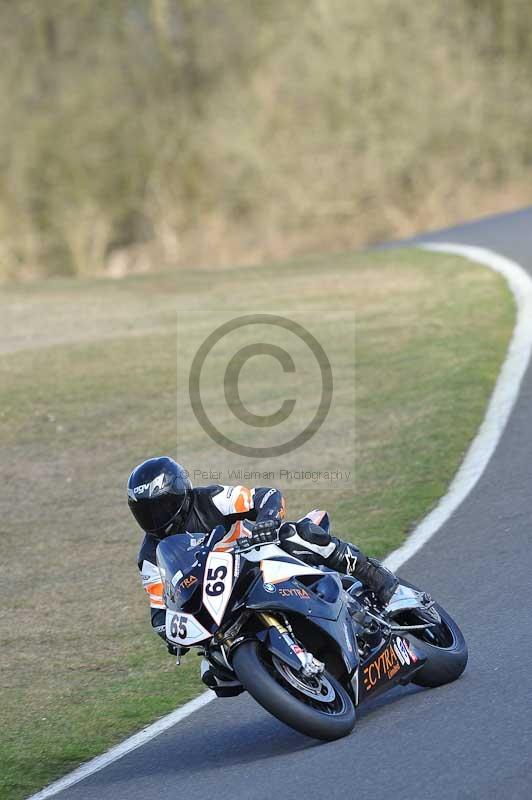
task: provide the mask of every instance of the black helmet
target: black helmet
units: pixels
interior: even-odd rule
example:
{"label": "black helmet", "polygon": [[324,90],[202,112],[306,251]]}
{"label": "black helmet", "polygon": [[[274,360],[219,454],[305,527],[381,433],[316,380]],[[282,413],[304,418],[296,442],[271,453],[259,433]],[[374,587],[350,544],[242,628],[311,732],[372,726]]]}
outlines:
{"label": "black helmet", "polygon": [[149,458],[132,471],[128,483],[128,504],[136,520],[142,529],[160,540],[169,534],[183,531],[186,520],[190,510],[192,499],[192,488],[191,483],[184,469],[172,459],[168,457]]}

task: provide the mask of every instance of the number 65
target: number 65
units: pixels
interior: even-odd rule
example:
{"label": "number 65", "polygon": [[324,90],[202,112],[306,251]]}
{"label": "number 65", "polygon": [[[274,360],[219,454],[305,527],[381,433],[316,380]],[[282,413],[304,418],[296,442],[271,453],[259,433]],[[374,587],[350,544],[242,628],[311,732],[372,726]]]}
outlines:
{"label": "number 65", "polygon": [[174,638],[178,637],[182,639],[187,639],[187,630],[186,626],[187,620],[186,616],[180,616],[176,614],[172,619],[170,629],[171,636]]}
{"label": "number 65", "polygon": [[218,596],[223,593],[224,589],[224,582],[223,582],[227,575],[227,567],[223,565],[219,565],[214,569],[210,568],[207,572],[207,580],[210,582],[206,584],[205,589],[206,593],[211,596]]}

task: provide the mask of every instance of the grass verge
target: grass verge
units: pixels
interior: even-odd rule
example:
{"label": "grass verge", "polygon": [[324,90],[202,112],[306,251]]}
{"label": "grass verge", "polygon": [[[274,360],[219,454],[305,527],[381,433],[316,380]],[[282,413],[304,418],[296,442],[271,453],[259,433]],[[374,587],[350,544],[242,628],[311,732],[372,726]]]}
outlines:
{"label": "grass verge", "polygon": [[444,492],[480,422],[509,341],[514,317],[512,300],[501,278],[459,258],[406,250],[308,260],[264,268],[180,274],[178,288],[172,275],[132,278],[118,284],[101,281],[54,282],[6,290],[0,300],[4,336],[0,347],[2,482],[0,517],[4,579],[0,587],[4,615],[0,623],[0,666],[3,690],[1,709],[0,784],[4,800],[20,799],[195,695],[199,690],[197,657],[189,655],[179,672],[149,629],[147,606],[139,586],[135,560],[140,537],[125,506],[124,483],[131,467],[150,454],[175,451],[175,309],[178,303],[215,310],[227,302],[246,310],[304,310],[331,315],[341,299],[350,298],[357,315],[357,493],[348,488],[330,495],[326,487],[303,485],[288,490],[289,517],[316,506],[329,507],[336,531],[379,557],[395,547]]}

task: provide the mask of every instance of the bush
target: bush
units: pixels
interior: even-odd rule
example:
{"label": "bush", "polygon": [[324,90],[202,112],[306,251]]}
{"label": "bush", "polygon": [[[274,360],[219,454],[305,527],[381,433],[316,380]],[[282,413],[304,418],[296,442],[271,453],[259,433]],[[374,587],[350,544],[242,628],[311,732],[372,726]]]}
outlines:
{"label": "bush", "polygon": [[445,4],[404,0],[268,0],[55,0],[51,3],[3,0],[0,151],[0,273],[9,276],[113,272],[171,265],[253,261],[319,249],[340,249],[399,235],[524,201],[531,164],[532,101],[527,80],[532,62],[529,31],[532,9],[525,0],[450,0]]}

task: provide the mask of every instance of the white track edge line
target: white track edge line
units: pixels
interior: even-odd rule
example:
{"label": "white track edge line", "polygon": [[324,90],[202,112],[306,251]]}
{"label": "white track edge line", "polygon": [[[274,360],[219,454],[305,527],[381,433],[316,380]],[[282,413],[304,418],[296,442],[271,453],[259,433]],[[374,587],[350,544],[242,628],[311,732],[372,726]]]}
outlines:
{"label": "white track edge line", "polygon": [[130,737],[101,755],[83,764],[78,768],[31,796],[28,800],[43,800],[66,789],[123,757],[123,756],[145,744],[205,705],[216,697],[213,691],[208,690],[199,696]]}
{"label": "white track edge line", "polygon": [[[517,319],[508,352],[497,381],[483,422],[446,494],[400,547],[388,556],[384,562],[391,570],[397,570],[427,542],[447,520],[468,495],[486,468],[503,433],[519,393],[519,389],[532,353],[532,280],[521,265],[485,248],[447,243],[427,243],[419,246],[427,250],[455,254],[490,268],[504,276],[514,296],[517,309]],[[44,800],[81,781],[146,743],[213,700],[216,696],[213,692],[207,691],[101,755],[83,764],[77,769],[31,796],[27,800]]]}
{"label": "white track edge line", "polygon": [[532,279],[519,264],[490,250],[479,247],[449,243],[427,243],[420,246],[425,250],[459,255],[471,261],[485,266],[502,275],[506,280],[515,300],[517,313],[512,339],[490,400],[483,422],[447,492],[432,511],[427,515],[407,539],[405,543],[387,557],[384,563],[393,571],[397,570],[427,542],[451,516],[473,489],[487,466],[502,436],[518,396],[522,380],[529,364],[532,352]]}

